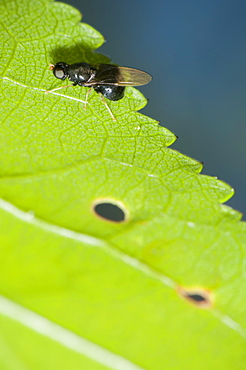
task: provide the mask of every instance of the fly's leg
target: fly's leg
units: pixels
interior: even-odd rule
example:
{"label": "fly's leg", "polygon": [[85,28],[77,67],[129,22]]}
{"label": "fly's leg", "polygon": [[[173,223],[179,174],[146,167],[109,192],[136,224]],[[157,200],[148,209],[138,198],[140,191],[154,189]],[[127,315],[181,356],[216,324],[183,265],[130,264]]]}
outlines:
{"label": "fly's leg", "polygon": [[[51,90],[45,91],[45,93],[52,93],[54,91],[60,90],[60,89],[69,87],[74,86],[76,86],[75,82],[74,84],[72,84],[64,86],[59,87]],[[80,101],[83,102],[85,105],[86,107],[87,101],[86,99],[85,103],[84,101]],[[87,99],[87,97],[85,98]]]}
{"label": "fly's leg", "polygon": [[86,106],[88,102],[88,97],[93,88],[91,88],[87,90],[84,104],[84,110],[86,110]]}
{"label": "fly's leg", "polygon": [[113,114],[106,101],[105,100],[104,96],[100,93],[99,92],[102,101],[105,106],[107,109],[110,115],[114,122],[115,120],[116,122],[116,119]]}
{"label": "fly's leg", "polygon": [[74,84],[70,84],[70,85],[63,86],[50,90],[44,92],[47,93],[48,93],[59,90],[59,89],[66,88],[72,86],[76,86]]}

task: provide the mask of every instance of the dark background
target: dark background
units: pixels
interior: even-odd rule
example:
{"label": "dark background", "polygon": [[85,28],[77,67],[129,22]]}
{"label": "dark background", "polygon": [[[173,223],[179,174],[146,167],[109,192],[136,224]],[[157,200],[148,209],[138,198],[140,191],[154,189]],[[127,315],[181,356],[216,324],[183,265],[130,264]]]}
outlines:
{"label": "dark background", "polygon": [[153,82],[140,89],[149,100],[149,104],[141,112],[161,121],[161,124],[176,134],[180,138],[171,147],[204,163],[203,174],[215,176],[234,187],[236,194],[227,204],[246,214],[246,175],[245,171],[246,157],[246,53],[245,45],[246,27],[246,0],[154,0],[150,1],[140,0],[127,0],[121,1],[113,0],[70,0],[66,2],[78,8],[83,14],[83,22],[88,23],[102,33],[107,41],[98,51],[112,58],[112,62],[125,66],[133,67],[147,71],[153,76]]}

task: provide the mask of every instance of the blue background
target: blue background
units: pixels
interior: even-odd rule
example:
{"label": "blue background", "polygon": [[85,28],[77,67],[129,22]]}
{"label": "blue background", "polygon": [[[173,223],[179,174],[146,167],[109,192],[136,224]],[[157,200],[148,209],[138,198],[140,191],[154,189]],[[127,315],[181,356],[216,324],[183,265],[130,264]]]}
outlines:
{"label": "blue background", "polygon": [[215,176],[231,185],[236,190],[236,194],[227,204],[246,214],[246,175],[245,171],[246,153],[246,53],[245,45],[246,27],[246,0],[240,0],[161,0],[144,1],[136,0],[113,1],[109,0],[70,0],[66,2],[78,8],[83,14],[83,22],[88,23],[102,33],[107,41],[98,51],[110,57],[115,64],[143,69],[153,75],[153,82],[140,89],[149,100],[149,104],[141,112],[158,120],[179,137],[173,148],[204,163],[203,174]]}

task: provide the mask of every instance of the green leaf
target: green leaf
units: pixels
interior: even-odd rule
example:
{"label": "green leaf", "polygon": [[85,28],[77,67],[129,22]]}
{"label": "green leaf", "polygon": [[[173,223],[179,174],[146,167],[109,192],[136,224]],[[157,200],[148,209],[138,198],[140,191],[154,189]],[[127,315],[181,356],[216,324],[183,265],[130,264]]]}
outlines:
{"label": "green leaf", "polygon": [[[135,89],[128,87],[125,98],[117,102],[107,102],[116,119],[115,123],[95,90],[90,93],[86,111],[83,106],[89,88],[71,87],[46,94],[46,91],[67,84],[57,80],[49,69],[49,63],[64,61],[68,63],[84,61],[89,63],[108,62],[107,58],[93,51],[103,43],[102,35],[89,26],[79,22],[81,17],[77,10],[65,4],[42,0],[1,1],[0,49],[1,117],[0,146],[1,170],[0,187],[1,293],[4,298],[0,298],[1,353],[0,364],[3,369],[32,368],[39,369],[62,368],[94,370],[109,369],[131,370],[144,369],[243,369],[246,360],[245,265],[246,228],[239,213],[222,204],[232,196],[233,190],[226,184],[208,176],[200,175],[203,165],[167,147],[175,141],[175,136],[152,119],[136,112],[146,105],[146,99]],[[95,211],[95,204],[110,203],[122,209],[125,219],[121,222],[113,222],[99,216]]]}

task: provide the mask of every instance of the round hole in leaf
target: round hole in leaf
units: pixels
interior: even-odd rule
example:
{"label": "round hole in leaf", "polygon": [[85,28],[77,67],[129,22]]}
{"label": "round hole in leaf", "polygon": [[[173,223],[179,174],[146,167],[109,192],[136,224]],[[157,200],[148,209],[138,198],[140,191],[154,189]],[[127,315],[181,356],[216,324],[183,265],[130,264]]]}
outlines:
{"label": "round hole in leaf", "polygon": [[202,288],[184,288],[180,287],[179,289],[178,287],[178,293],[185,299],[197,307],[200,308],[206,309],[211,308],[212,304],[212,298],[211,293],[209,290]]}
{"label": "round hole in leaf", "polygon": [[96,215],[105,220],[117,223],[125,222],[126,220],[126,212],[122,204],[121,203],[114,200],[105,199],[101,199],[94,202],[93,206],[93,210]]}

